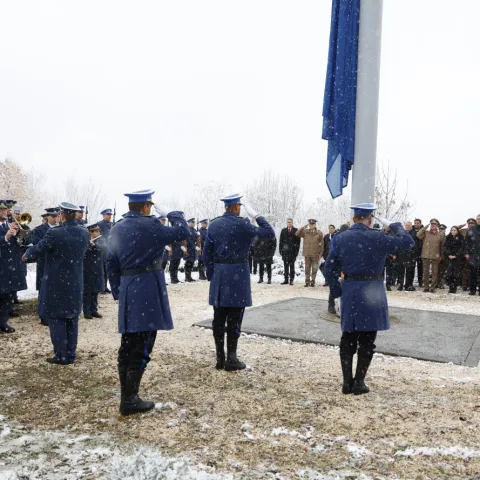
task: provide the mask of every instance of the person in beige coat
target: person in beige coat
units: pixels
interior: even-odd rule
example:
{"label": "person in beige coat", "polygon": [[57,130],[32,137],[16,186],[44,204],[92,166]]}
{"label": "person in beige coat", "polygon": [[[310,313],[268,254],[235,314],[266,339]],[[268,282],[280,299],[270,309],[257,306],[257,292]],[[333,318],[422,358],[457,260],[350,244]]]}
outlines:
{"label": "person in beige coat", "polygon": [[317,221],[314,219],[309,219],[308,224],[300,228],[296,233],[297,237],[303,238],[303,255],[305,259],[305,287],[314,287],[320,259],[323,253],[324,244],[323,239],[323,234],[316,226]]}
{"label": "person in beige coat", "polygon": [[[442,260],[445,240],[445,235],[439,229],[439,222],[437,219],[433,218],[428,226],[422,228],[418,231],[417,236],[420,240],[423,240],[422,254],[423,270],[424,292],[435,292],[438,282],[439,266],[441,258]],[[432,271],[432,278],[430,288],[429,285],[430,267]]]}

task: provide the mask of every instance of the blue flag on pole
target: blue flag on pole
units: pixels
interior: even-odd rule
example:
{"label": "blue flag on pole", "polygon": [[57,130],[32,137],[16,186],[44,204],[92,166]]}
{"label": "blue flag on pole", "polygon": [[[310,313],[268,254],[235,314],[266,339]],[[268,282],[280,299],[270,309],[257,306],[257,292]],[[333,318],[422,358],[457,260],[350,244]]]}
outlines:
{"label": "blue flag on pole", "polygon": [[323,110],[323,127],[322,138],[328,141],[326,179],[327,185],[333,198],[340,196],[348,183],[348,176],[354,162],[356,103],[359,28],[360,14],[360,0],[332,0],[332,13],[330,39],[326,81]]}

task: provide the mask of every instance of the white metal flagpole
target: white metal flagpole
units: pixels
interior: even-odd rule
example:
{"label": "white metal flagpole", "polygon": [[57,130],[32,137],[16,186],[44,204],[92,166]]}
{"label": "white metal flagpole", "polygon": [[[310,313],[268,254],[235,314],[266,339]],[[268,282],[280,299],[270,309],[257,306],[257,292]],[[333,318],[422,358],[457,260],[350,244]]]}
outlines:
{"label": "white metal flagpole", "polygon": [[373,203],[375,190],[376,162],[378,115],[382,21],[383,0],[360,0],[360,16],[358,54],[355,147],[355,152],[352,177],[352,204],[365,203]]}

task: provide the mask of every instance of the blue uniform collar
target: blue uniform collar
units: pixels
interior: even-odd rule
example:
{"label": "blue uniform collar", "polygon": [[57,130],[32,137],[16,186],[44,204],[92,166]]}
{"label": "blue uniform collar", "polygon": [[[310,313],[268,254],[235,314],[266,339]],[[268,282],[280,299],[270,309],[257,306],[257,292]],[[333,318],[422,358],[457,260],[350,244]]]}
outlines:
{"label": "blue uniform collar", "polygon": [[227,211],[225,212],[224,212],[223,216],[232,216],[239,217],[238,215],[232,212]]}
{"label": "blue uniform collar", "polygon": [[126,217],[138,217],[142,216],[141,213],[134,211],[130,211],[128,212],[123,216]]}
{"label": "blue uniform collar", "polygon": [[78,226],[79,224],[76,219],[72,219],[74,220],[70,220],[66,222],[64,222],[64,225],[71,226]]}
{"label": "blue uniform collar", "polygon": [[348,228],[353,229],[363,229],[370,230],[370,227],[367,227],[366,225],[359,223],[360,224],[355,224]]}

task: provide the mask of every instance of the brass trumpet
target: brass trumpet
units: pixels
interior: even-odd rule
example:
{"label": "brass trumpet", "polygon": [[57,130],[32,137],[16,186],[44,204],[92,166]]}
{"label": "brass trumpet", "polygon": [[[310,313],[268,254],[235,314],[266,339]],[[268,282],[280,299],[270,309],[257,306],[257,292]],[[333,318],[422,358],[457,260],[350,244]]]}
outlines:
{"label": "brass trumpet", "polygon": [[23,239],[25,239],[31,232],[31,230],[27,230],[22,227],[22,225],[13,213],[12,211],[11,216],[13,218],[14,222],[18,227],[19,229],[17,233],[18,238]]}
{"label": "brass trumpet", "polygon": [[25,213],[21,213],[19,217],[20,224],[23,226],[31,224],[32,218],[31,214],[24,212]]}

